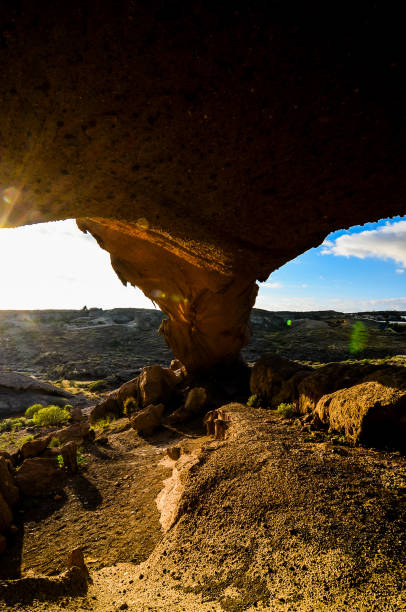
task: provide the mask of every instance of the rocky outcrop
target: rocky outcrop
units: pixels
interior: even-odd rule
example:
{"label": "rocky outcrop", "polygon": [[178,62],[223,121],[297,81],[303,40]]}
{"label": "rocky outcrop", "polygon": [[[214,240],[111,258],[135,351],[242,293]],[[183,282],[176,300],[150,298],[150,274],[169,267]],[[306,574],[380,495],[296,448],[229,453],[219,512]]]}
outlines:
{"label": "rocky outcrop", "polygon": [[266,406],[276,407],[281,403],[296,403],[298,399],[298,386],[301,381],[312,373],[312,369],[276,355],[264,355],[257,361],[252,369],[250,380],[250,389],[252,394],[257,396]]}
{"label": "rocky outcrop", "polygon": [[19,496],[19,491],[15,484],[14,479],[12,474],[13,468],[10,460],[4,456],[0,456],[0,555],[5,551],[7,544],[6,534],[12,528],[13,516],[12,509],[18,500]]}
{"label": "rocky outcrop", "polygon": [[331,20],[330,8],[293,10],[282,3],[247,3],[235,10],[199,2],[181,8],[131,2],[119,10],[115,2],[78,8],[64,2],[41,9],[26,1],[1,8],[0,107],[2,121],[0,186],[2,190],[1,225],[10,226],[74,217],[110,252],[112,264],[122,281],[136,284],[169,315],[161,330],[173,351],[191,371],[235,358],[248,337],[247,320],[256,295],[256,280],[265,280],[271,271],[321,241],[331,230],[405,212],[406,183],[402,163],[406,150],[404,111],[406,96],[402,71],[401,9],[379,4],[338,5]]}
{"label": "rocky outcrop", "polygon": [[117,417],[122,416],[125,401],[132,398],[139,409],[145,408],[151,405],[163,403],[165,405],[171,400],[175,392],[176,387],[184,380],[186,374],[183,368],[174,370],[170,368],[166,368],[156,365],[145,367],[139,376],[123,384],[95,406],[90,413],[90,422],[95,422],[110,415]]}
{"label": "rocky outcrop", "polygon": [[59,468],[54,458],[37,457],[26,459],[17,471],[15,475],[15,481],[22,494],[29,496],[37,496],[49,494],[49,492],[60,486],[63,473]]}
{"label": "rocky outcrop", "polygon": [[[379,369],[377,366],[368,364],[358,364],[332,363],[316,369],[299,382],[298,389],[299,401],[297,407],[298,411],[303,414],[314,412],[318,401],[324,395],[332,393],[339,389],[346,388],[359,383],[365,379],[370,373],[373,377]],[[397,368],[393,368],[392,373],[397,372]]]}
{"label": "rocky outcrop", "polygon": [[66,405],[69,402],[77,403],[77,399],[74,395],[48,383],[42,382],[33,377],[27,376],[14,372],[0,372],[0,418],[8,416],[13,413],[22,413],[31,405],[35,403]]}
{"label": "rocky outcrop", "polygon": [[322,423],[329,426],[330,430],[344,434],[347,441],[354,443],[362,443],[379,447],[394,447],[406,449],[406,387],[402,390],[386,386],[379,382],[370,381],[358,384],[323,396],[318,402],[315,409],[315,413]]}

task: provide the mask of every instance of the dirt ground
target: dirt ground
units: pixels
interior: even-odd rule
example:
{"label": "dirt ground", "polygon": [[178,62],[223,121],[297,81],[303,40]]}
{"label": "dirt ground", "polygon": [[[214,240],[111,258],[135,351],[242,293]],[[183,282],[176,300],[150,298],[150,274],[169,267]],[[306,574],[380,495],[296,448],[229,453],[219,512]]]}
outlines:
{"label": "dirt ground", "polygon": [[[206,437],[189,437],[190,449],[176,462],[164,459],[163,446],[169,442],[159,434],[148,450],[126,432],[113,435],[111,445],[121,450],[131,444],[133,461],[142,450],[148,455],[150,492],[143,491],[131,460],[121,472],[121,483],[131,479],[130,488],[116,489],[112,479],[120,476],[113,468],[103,507],[103,545],[97,541],[98,524],[95,509],[73,511],[79,505],[69,498],[55,513],[79,519],[87,512],[85,528],[70,526],[72,534],[69,544],[83,543],[92,581],[86,597],[12,606],[2,609],[40,610],[151,611],[183,610],[187,612],[264,610],[281,611],[336,611],[347,610],[404,612],[406,601],[404,582],[406,575],[406,460],[398,454],[333,444],[320,434],[303,429],[299,420],[284,419],[273,411],[249,409],[235,403],[226,409],[229,428],[225,442],[210,440]],[[55,533],[56,521],[52,529],[44,526],[41,539],[43,552],[29,553],[36,568],[51,566],[49,551],[58,551],[58,545],[42,539]],[[175,510],[165,532],[160,531],[153,495],[161,488],[166,490],[165,506]],[[138,507],[143,515],[136,524],[144,533],[138,532],[131,518]],[[149,514],[141,503],[151,504]],[[59,535],[59,546],[66,546]]]}

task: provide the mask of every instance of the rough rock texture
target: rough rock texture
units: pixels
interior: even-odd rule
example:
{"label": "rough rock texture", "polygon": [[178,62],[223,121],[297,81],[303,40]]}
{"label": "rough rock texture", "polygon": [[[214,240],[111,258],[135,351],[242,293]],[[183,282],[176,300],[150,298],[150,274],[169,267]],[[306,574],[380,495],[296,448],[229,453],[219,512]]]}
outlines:
{"label": "rough rock texture", "polygon": [[21,448],[21,455],[24,460],[31,457],[35,457],[41,454],[47,447],[50,440],[52,436],[51,435],[41,438],[30,440],[24,443]]}
{"label": "rough rock texture", "polygon": [[52,404],[64,405],[69,402],[74,402],[78,400],[74,395],[48,383],[42,382],[32,377],[23,375],[15,372],[0,372],[0,418],[3,416],[8,416],[12,413],[22,413],[31,405],[35,403]]}
{"label": "rough rock texture", "polygon": [[268,405],[276,408],[280,403],[285,402],[289,403],[297,401],[298,395],[298,386],[301,381],[312,373],[313,369],[275,355],[264,355],[257,361],[252,369],[250,379],[250,389],[252,394],[256,395]]}
{"label": "rough rock texture", "polygon": [[379,382],[370,381],[355,385],[347,389],[342,389],[329,395],[324,395],[316,405],[315,412],[322,423],[329,425],[330,429],[344,434],[347,440],[354,443],[360,442],[380,447],[393,446],[406,449],[406,391],[386,386]]}
{"label": "rough rock texture", "polygon": [[31,496],[44,495],[48,494],[60,484],[62,472],[58,467],[54,458],[43,458],[35,457],[26,459],[18,470],[15,475],[15,481],[22,494]]}
{"label": "rough rock texture", "polygon": [[138,432],[145,435],[151,435],[161,424],[162,416],[165,408],[163,404],[159,404],[157,405],[149,405],[131,418],[131,426]]}
{"label": "rough rock texture", "polygon": [[12,475],[12,470],[10,462],[5,458],[0,456],[0,492],[7,503],[12,508],[18,500],[19,496],[19,492],[14,482],[14,479]]}
{"label": "rough rock texture", "polygon": [[[322,396],[328,394],[332,393],[336,390],[346,388],[359,383],[365,379],[370,374],[373,378],[380,369],[376,366],[367,364],[356,364],[332,363],[316,369],[298,383],[298,389],[299,400],[297,408],[299,412],[303,414],[314,412],[317,403]],[[387,367],[389,378],[397,373],[400,368],[393,368]]]}
{"label": "rough rock texture", "polygon": [[403,165],[406,146],[404,112],[406,96],[402,66],[404,52],[401,8],[363,1],[351,6],[338,3],[313,8],[298,2],[294,10],[287,3],[245,3],[231,11],[228,4],[137,2],[40,3],[22,2],[1,5],[0,108],[2,119],[0,185],[3,193],[0,222],[7,226],[74,217],[111,253],[112,265],[122,280],[137,284],[170,316],[161,329],[176,356],[191,370],[234,358],[248,338],[247,319],[256,296],[256,280],[265,280],[271,271],[310,247],[318,245],[331,230],[405,212],[406,180]]}

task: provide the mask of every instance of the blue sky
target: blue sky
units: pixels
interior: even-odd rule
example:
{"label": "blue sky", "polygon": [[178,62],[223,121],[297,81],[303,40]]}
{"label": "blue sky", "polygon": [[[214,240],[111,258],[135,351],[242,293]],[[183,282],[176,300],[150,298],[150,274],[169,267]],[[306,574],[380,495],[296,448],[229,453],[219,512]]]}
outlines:
{"label": "blue sky", "polygon": [[311,249],[273,273],[265,283],[261,284],[260,292],[256,306],[272,310],[295,310],[332,309],[346,312],[364,310],[401,309],[406,311],[406,216],[393,218],[337,231],[329,235],[321,246]]}
{"label": "blue sky", "polygon": [[[331,309],[347,312],[363,310],[397,309],[406,310],[406,216],[389,219],[332,233],[320,247],[308,251],[273,273],[266,282],[261,284],[256,306],[270,310],[320,310]],[[98,306],[103,308],[124,307],[154,307],[139,289],[123,286],[111,268],[108,253],[99,248],[94,239],[78,230],[73,219],[12,229],[0,229],[0,309],[75,308]]]}

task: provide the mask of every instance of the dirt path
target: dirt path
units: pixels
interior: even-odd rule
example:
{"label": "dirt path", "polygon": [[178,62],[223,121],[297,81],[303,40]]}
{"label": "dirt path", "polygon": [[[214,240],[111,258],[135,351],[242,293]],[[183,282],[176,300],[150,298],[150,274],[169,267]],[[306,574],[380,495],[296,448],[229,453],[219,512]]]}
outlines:
{"label": "dirt path", "polygon": [[[138,436],[134,430],[118,431],[129,422],[124,419],[115,423],[116,431],[109,434],[107,445],[87,444],[82,451],[86,464],[77,475],[67,480],[62,490],[50,492],[46,497],[23,500],[16,513],[19,532],[7,557],[1,557],[0,578],[15,578],[31,570],[36,573],[55,574],[65,569],[66,552],[79,546],[83,548],[90,568],[95,569],[126,561],[139,563],[147,558],[160,538],[161,530],[155,500],[169,471],[161,462],[169,445],[182,438],[182,435],[166,428],[149,441]],[[62,499],[55,499],[55,495],[61,495]]]}

